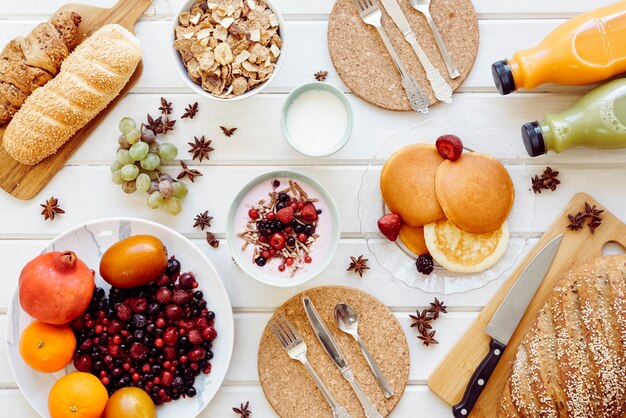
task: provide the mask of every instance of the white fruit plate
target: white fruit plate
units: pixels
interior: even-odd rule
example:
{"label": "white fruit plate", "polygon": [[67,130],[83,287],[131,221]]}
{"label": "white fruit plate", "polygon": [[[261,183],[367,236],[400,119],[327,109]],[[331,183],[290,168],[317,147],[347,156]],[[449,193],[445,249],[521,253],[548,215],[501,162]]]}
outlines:
{"label": "white fruit plate", "polygon": [[[202,291],[207,302],[207,307],[216,313],[215,326],[218,336],[213,345],[214,358],[211,360],[212,370],[209,375],[201,374],[197,377],[194,385],[198,394],[191,398],[184,398],[159,406],[157,410],[160,418],[196,417],[215,396],[224,379],[231,360],[234,341],[234,322],[231,304],[223,283],[216,269],[203,253],[190,241],[178,233],[164,226],[144,220],[129,218],[110,218],[95,221],[76,227],[56,237],[42,252],[71,250],[91,268],[97,271],[101,257],[104,251],[119,240],[132,235],[147,234],[156,236],[164,243],[170,256],[174,254],[181,264],[182,270],[194,272],[199,283],[198,290]],[[33,319],[21,309],[16,291],[13,296],[8,312],[9,321],[6,335],[9,364],[20,389],[33,408],[43,417],[49,417],[47,402],[48,394],[55,381],[66,374],[76,370],[71,362],[64,370],[50,374],[38,372],[27,366],[19,354],[19,339],[23,330]],[[96,273],[96,285],[108,291],[109,285]]]}
{"label": "white fruit plate", "polygon": [[[358,196],[358,213],[362,233],[365,237],[369,249],[394,280],[399,280],[410,287],[433,293],[443,294],[462,293],[485,286],[489,282],[505,276],[511,272],[517,261],[528,245],[528,232],[534,231],[535,205],[535,197],[530,188],[530,175],[521,156],[508,141],[519,140],[516,138],[502,138],[467,120],[427,119],[422,122],[413,124],[394,133],[370,161],[362,180]],[[388,241],[377,229],[377,221],[383,214],[388,212],[380,192],[380,176],[383,165],[392,154],[405,146],[420,142],[434,144],[437,138],[445,134],[456,134],[462,139],[465,148],[464,152],[479,152],[491,155],[499,159],[507,168],[515,186],[515,199],[512,211],[508,219],[511,234],[505,254],[494,266],[484,272],[468,274],[450,272],[437,264],[431,275],[424,275],[418,272],[415,265],[416,255],[406,248],[399,239],[395,242]],[[526,232],[520,235],[517,231]]]}

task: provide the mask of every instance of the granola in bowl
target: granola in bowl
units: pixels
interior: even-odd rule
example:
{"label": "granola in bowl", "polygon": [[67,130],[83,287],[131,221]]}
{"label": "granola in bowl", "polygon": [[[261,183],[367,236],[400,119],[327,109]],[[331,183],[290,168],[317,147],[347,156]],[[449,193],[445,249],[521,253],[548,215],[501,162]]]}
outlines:
{"label": "granola in bowl", "polygon": [[175,30],[173,47],[177,50],[191,81],[216,98],[225,99],[240,97],[258,88],[270,79],[276,70],[282,50],[283,42],[281,37],[280,18],[265,2],[257,0],[194,0],[190,9],[179,14]]}

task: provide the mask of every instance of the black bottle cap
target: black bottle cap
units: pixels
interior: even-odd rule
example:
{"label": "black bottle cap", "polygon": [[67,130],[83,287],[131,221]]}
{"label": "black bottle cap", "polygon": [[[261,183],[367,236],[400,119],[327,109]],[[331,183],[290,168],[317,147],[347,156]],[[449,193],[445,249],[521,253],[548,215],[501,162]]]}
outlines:
{"label": "black bottle cap", "polygon": [[492,75],[496,86],[501,95],[506,95],[516,90],[515,82],[513,76],[510,66],[506,60],[502,60],[496,62],[492,64]]}
{"label": "black bottle cap", "polygon": [[521,131],[522,136],[525,147],[528,153],[531,157],[535,157],[546,153],[545,142],[544,143],[543,133],[538,122],[536,121],[527,123],[522,126]]}

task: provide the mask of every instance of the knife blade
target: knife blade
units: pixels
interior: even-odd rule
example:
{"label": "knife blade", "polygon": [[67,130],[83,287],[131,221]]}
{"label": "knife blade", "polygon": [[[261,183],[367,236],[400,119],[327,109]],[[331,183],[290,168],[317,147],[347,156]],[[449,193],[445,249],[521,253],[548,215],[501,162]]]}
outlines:
{"label": "knife blade", "polygon": [[371,402],[356,380],[350,367],[348,366],[344,356],[332,335],[321,318],[309,297],[302,297],[304,308],[310,323],[318,339],[327,353],[341,372],[343,376],[350,384],[358,398],[363,408],[367,418],[382,418],[382,416]]}
{"label": "knife blade", "polygon": [[416,35],[413,31],[397,0],[381,0],[384,7],[387,12],[404,36],[406,41],[411,45],[421,64],[426,72],[427,78],[437,99],[449,104],[452,100],[452,89],[442,76],[440,72],[435,68],[421,47],[417,39]]}
{"label": "knife blade", "polygon": [[453,415],[457,418],[467,417],[474,406],[500,358],[538,288],[545,277],[558,251],[563,236],[559,235],[553,239],[536,254],[520,275],[493,316],[485,329],[485,333],[491,337],[489,352],[471,377],[463,397],[460,403],[452,407]]}

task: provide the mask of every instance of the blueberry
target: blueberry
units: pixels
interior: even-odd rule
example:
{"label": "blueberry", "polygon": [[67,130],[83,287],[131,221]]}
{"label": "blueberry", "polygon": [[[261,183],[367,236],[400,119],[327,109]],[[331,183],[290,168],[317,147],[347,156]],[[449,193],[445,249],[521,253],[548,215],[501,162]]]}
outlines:
{"label": "blueberry", "polygon": [[303,225],[298,223],[295,227],[294,230],[296,233],[302,233],[304,231],[304,227]]}
{"label": "blueberry", "polygon": [[103,298],[105,296],[105,292],[103,288],[99,287],[96,287],[93,294],[94,298],[99,299]]}
{"label": "blueberry", "polygon": [[261,267],[265,266],[266,263],[266,259],[264,257],[260,256],[255,260],[255,261],[257,265]]}
{"label": "blueberry", "polygon": [[173,258],[174,259],[169,259],[167,265],[166,270],[166,274],[169,278],[180,272],[181,267],[180,263],[177,259]]}
{"label": "blueberry", "polygon": [[210,320],[214,320],[215,318],[215,313],[213,311],[209,311],[206,315],[207,319]]}
{"label": "blueberry", "polygon": [[314,231],[314,230],[312,225],[306,225],[304,229],[304,233],[310,236]]}
{"label": "blueberry", "polygon": [[195,388],[191,387],[189,388],[188,388],[186,392],[187,396],[192,397],[194,397],[196,395],[196,391]]}
{"label": "blueberry", "polygon": [[286,243],[288,247],[293,247],[295,244],[295,239],[292,237],[290,237],[288,238]]}
{"label": "blueberry", "polygon": [[286,207],[284,206],[286,206],[284,202],[279,202],[276,206],[277,211],[281,210],[282,209]]}
{"label": "blueberry", "polygon": [[281,202],[285,202],[289,200],[289,198],[288,194],[283,192],[279,194],[278,199]]}
{"label": "blueberry", "polygon": [[145,316],[141,314],[135,314],[132,319],[132,323],[135,328],[142,328],[146,327],[147,323],[147,320]]}
{"label": "blueberry", "polygon": [[317,209],[317,211],[316,211],[318,215],[322,213],[322,210],[321,209]]}

